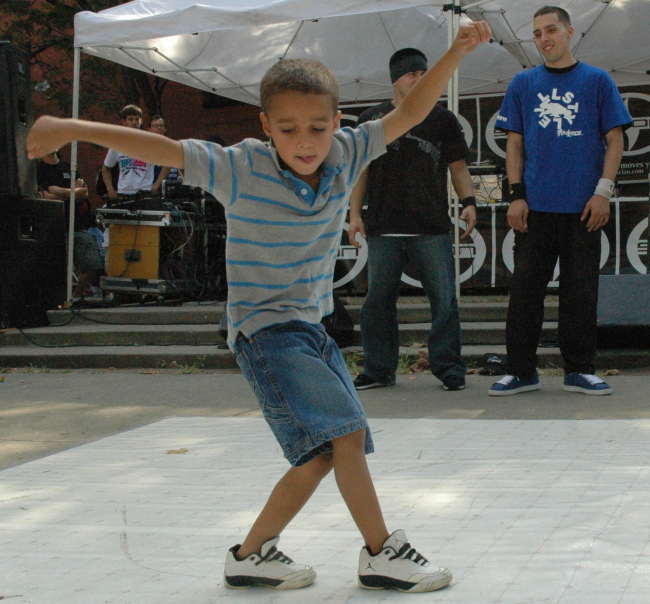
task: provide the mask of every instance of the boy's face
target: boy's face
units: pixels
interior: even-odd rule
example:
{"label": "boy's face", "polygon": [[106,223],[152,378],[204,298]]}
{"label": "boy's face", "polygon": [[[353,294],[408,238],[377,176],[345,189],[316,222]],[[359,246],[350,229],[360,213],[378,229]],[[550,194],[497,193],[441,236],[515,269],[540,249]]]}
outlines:
{"label": "boy's face", "polygon": [[274,95],[267,112],[260,115],[264,131],[272,139],[278,154],[287,165],[293,175],[304,180],[315,174],[330,151],[333,135],[339,127],[341,112],[333,110],[330,95],[310,93],[305,94],[297,91],[288,91]]}
{"label": "boy's face", "polygon": [[123,125],[132,128],[140,128],[142,123],[142,118],[137,115],[127,115],[123,120]]}
{"label": "boy's face", "polygon": [[544,58],[546,64],[553,65],[566,59],[571,58],[570,41],[574,31],[572,26],[568,27],[561,22],[557,13],[549,13],[536,17],[533,24],[534,30],[533,32],[535,44]]}

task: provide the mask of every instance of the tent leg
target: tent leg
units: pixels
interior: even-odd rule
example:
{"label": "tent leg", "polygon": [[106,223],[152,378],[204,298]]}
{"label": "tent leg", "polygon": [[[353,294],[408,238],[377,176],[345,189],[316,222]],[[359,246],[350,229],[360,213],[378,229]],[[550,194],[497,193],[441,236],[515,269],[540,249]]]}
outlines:
{"label": "tent leg", "polygon": [[[448,195],[452,210],[454,229],[454,261],[456,288],[456,296],[460,299],[460,254],[459,201],[449,178],[448,181]],[[458,116],[459,114],[459,74],[458,69],[454,73],[448,85],[447,103],[448,109]],[[451,5],[452,9],[451,13],[451,17],[448,22],[448,47],[451,47],[460,27],[460,14],[457,14],[457,6],[460,6],[460,0],[452,0]]]}
{"label": "tent leg", "polygon": [[[73,277],[73,256],[76,197],[75,187],[77,170],[77,158],[78,144],[76,140],[71,144],[71,172],[70,176],[71,186],[69,216],[68,249],[67,268],[67,294],[68,300],[71,300],[73,295],[72,285]],[[73,88],[72,111],[72,117],[77,120],[79,116],[80,63],[80,57],[81,49],[75,46],[74,53]]]}

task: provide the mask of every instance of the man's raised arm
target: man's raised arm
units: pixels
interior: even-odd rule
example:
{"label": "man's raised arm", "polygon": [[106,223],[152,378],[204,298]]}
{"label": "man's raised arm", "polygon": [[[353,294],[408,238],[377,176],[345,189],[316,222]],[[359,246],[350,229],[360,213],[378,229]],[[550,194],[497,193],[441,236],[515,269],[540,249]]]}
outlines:
{"label": "man's raised arm", "polygon": [[385,143],[388,144],[401,136],[423,121],[431,111],[443,93],[450,79],[464,57],[474,51],[478,44],[490,41],[491,31],[487,22],[482,21],[461,26],[457,36],[449,50],[431,67],[427,71],[409,92],[399,106],[382,118]]}

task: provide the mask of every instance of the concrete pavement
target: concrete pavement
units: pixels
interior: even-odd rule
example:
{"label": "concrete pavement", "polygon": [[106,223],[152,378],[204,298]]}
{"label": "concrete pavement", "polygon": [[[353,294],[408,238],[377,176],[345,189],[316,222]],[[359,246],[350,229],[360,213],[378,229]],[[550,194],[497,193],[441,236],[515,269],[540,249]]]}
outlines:
{"label": "concrete pavement", "polygon": [[[0,427],[0,469],[173,416],[262,417],[256,401],[239,370],[200,370],[194,373],[181,373],[179,369],[159,370],[80,370],[66,371],[29,368],[0,374]],[[467,389],[459,392],[445,392],[438,381],[429,374],[399,375],[396,387],[365,391],[360,394],[369,418],[514,419],[635,419],[650,417],[650,370],[627,370],[618,375],[604,377],[614,388],[613,395],[600,397],[564,392],[561,387],[561,376],[541,375],[541,391],[506,397],[488,397],[487,390],[497,377],[467,375]]]}
{"label": "concrete pavement", "polygon": [[[249,604],[393,603],[419,596],[360,590],[355,582],[360,539],[331,475],[282,535],[281,549],[299,561],[314,565],[319,576],[313,586],[291,592],[258,589],[235,591],[223,588],[223,562],[228,548],[242,540],[272,485],[288,469],[248,387],[239,372],[173,370],[57,371],[33,368],[0,374],[0,598],[19,604],[208,604],[238,602]],[[650,590],[650,453],[647,446],[650,416],[648,371],[629,371],[606,378],[616,390],[612,396],[598,397],[563,392],[559,376],[542,375],[542,391],[501,398],[488,397],[486,391],[495,378],[469,375],[467,390],[447,393],[431,375],[399,376],[397,386],[360,393],[370,420],[376,452],[367,458],[390,530],[405,528],[414,546],[434,563],[449,566],[455,578],[448,588],[423,596],[428,603],[469,604],[552,602],[556,604],[646,604]]]}

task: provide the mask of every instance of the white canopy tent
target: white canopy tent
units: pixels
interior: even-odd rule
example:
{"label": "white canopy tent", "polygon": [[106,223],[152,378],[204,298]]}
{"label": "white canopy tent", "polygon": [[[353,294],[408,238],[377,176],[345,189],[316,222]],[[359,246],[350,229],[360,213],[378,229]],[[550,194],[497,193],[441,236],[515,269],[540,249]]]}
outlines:
{"label": "white canopy tent", "polygon": [[[409,45],[422,49],[432,61],[448,48],[447,25],[451,13],[442,7],[455,4],[466,10],[468,18],[488,20],[499,43],[482,46],[462,64],[459,94],[504,92],[511,77],[523,68],[538,64],[542,61],[532,42],[532,13],[543,4],[538,0],[432,0],[428,2],[405,0],[204,0],[201,4],[190,0],[138,0],[96,13],[82,12],[75,17],[75,45],[84,52],[234,99],[256,103],[261,76],[280,58],[311,57],[323,61],[334,72],[341,86],[341,102],[384,99],[392,94],[387,67],[388,59],[395,50]],[[637,83],[650,67],[650,2],[646,0],[561,0],[557,3],[570,11],[576,32],[574,50],[577,58],[611,72],[618,85]]]}
{"label": "white canopy tent", "polygon": [[[495,35],[495,43],[482,46],[464,61],[449,90],[450,109],[457,108],[458,94],[483,94],[504,92],[511,78],[522,69],[543,62],[532,41],[532,14],[543,4],[538,0],[433,0],[429,2],[402,0],[203,0],[202,4],[189,0],[138,0],[96,13],[82,12],[75,16],[75,98],[73,117],[78,115],[80,51],[194,87],[257,105],[259,83],[265,71],[279,59],[305,57],[320,59],[332,70],[340,84],[341,103],[387,99],[392,93],[387,66],[392,52],[406,46],[421,48],[432,62],[446,50],[460,19],[488,20]],[[650,36],[646,33],[650,18],[650,0],[557,0],[556,4],[569,10],[575,30],[575,57],[609,71],[619,85],[645,83],[650,65]],[[70,250],[69,267],[69,288],[71,292],[72,254]],[[76,167],[76,146],[72,146],[72,166]],[[461,7],[467,14],[458,16]]]}
{"label": "white canopy tent", "polygon": [[[241,6],[239,0],[211,0],[200,5],[184,0],[165,2],[140,0],[98,13],[78,13],[75,23],[75,44],[86,52],[201,89],[253,104],[258,102],[259,83],[264,73],[277,61],[284,58],[309,57],[323,61],[335,74],[339,83],[342,103],[363,100],[384,99],[393,95],[387,68],[389,58],[395,50],[407,46],[416,46],[432,58],[440,56],[447,49],[449,13],[444,14],[441,0],[423,5],[423,1],[391,0],[356,1],[344,0],[249,0]],[[463,67],[463,91],[479,86],[480,93],[504,89],[487,85],[485,64],[492,64],[490,79],[495,80],[507,79],[520,69],[516,60],[495,44],[482,49],[480,59],[470,58]]]}

